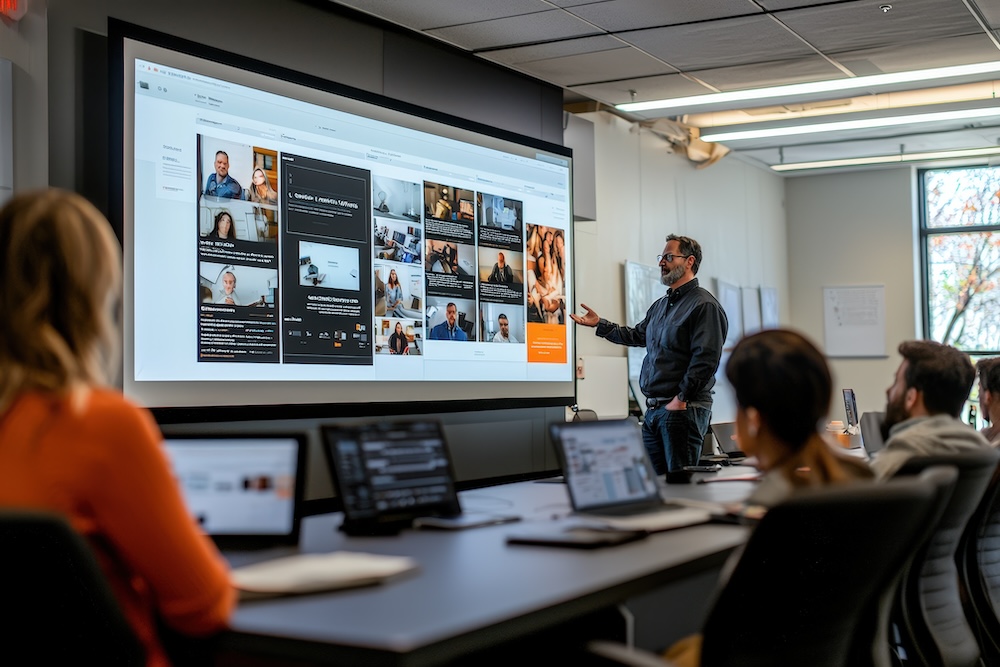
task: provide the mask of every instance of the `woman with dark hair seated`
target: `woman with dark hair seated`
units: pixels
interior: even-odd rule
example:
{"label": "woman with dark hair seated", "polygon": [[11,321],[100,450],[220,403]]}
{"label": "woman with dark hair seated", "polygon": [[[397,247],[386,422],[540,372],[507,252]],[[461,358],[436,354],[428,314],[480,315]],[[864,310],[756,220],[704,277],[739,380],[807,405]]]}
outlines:
{"label": "woman with dark hair seated", "polygon": [[736,430],[741,449],[749,456],[755,456],[765,476],[747,501],[747,505],[769,507],[785,499],[798,488],[824,486],[872,476],[870,469],[862,460],[847,455],[823,438],[820,421],[828,414],[832,393],[831,375],[823,354],[802,335],[788,330],[769,330],[746,337],[736,345],[726,365],[726,375],[735,392],[737,401]]}
{"label": "woman with dark hair seated", "polygon": [[[750,456],[755,456],[764,476],[742,510],[746,516],[759,518],[766,510],[791,496],[799,489],[845,483],[872,478],[874,474],[862,460],[848,456],[823,438],[819,422],[827,415],[832,395],[832,378],[824,357],[812,343],[798,333],[781,329],[765,331],[743,338],[735,347],[726,365],[726,375],[735,392],[737,401],[736,430],[740,449]],[[702,639],[699,634],[687,637],[675,643],[664,655],[675,667],[697,667],[700,663]],[[721,579],[725,583],[740,557],[739,550],[730,559],[722,571]]]}

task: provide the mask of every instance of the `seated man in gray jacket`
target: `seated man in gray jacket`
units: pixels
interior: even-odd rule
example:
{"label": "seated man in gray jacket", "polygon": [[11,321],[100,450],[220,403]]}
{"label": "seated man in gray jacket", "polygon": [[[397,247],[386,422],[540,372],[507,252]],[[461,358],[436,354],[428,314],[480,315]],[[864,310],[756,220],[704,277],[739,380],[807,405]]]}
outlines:
{"label": "seated man in gray jacket", "polygon": [[886,445],[875,457],[871,465],[877,476],[883,478],[891,476],[911,457],[942,454],[989,446],[985,438],[973,428],[958,419],[975,379],[975,369],[967,355],[953,347],[930,341],[905,341],[897,348],[903,359],[896,373],[894,383],[887,391],[887,403],[883,434],[887,436]]}

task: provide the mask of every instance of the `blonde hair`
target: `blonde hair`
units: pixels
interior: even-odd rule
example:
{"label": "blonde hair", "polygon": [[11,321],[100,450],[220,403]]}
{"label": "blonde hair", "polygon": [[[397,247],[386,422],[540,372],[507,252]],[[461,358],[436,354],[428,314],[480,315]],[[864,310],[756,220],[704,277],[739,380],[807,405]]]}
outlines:
{"label": "blonde hair", "polygon": [[95,385],[108,384],[111,365],[118,352],[118,336],[113,312],[120,306],[121,280],[121,252],[107,219],[83,197],[67,191],[51,189],[17,195],[0,210],[0,310],[4,315],[0,320],[0,415],[9,408],[18,395],[29,390],[69,393]]}

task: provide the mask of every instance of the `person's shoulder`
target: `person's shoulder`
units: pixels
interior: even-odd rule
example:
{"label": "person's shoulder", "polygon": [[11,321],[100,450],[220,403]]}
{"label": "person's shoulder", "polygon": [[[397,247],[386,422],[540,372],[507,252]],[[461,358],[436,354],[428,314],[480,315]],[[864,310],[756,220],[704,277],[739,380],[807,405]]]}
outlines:
{"label": "person's shoulder", "polygon": [[72,433],[74,438],[82,443],[89,442],[100,443],[103,451],[116,449],[115,443],[155,442],[159,441],[159,431],[151,414],[145,409],[134,404],[117,391],[104,388],[91,388],[80,394],[73,394],[57,398],[58,405],[52,415],[58,420],[60,430],[65,433]]}
{"label": "person's shoulder", "polygon": [[[106,422],[113,428],[146,427],[152,424],[154,420],[148,410],[134,403],[117,391],[104,388],[95,388],[90,391],[87,399],[85,411],[89,418]],[[119,421],[116,423],[110,422],[111,418]]]}

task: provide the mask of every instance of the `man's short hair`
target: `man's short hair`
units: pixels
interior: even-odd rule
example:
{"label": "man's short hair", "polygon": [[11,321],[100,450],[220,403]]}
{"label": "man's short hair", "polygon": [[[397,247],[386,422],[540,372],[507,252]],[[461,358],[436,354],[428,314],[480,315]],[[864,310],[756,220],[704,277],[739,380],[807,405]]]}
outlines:
{"label": "man's short hair", "polygon": [[446,309],[454,307],[456,310],[457,312],[457,305],[453,302],[448,302],[446,305]]}
{"label": "man's short hair", "polygon": [[982,388],[992,393],[997,394],[1000,398],[1000,357],[980,359],[976,365]]}
{"label": "man's short hair", "polygon": [[945,413],[957,418],[960,414],[975,380],[976,371],[968,356],[954,347],[931,341],[905,341],[898,346],[898,351],[908,363],[904,378],[906,388],[912,387],[922,392],[925,407],[931,415]]}
{"label": "man's short hair", "polygon": [[501,313],[498,316],[498,323],[500,319],[507,319],[509,324],[509,319],[505,314]]}
{"label": "man's short hair", "polygon": [[674,241],[678,241],[681,254],[687,256],[693,256],[695,261],[692,267],[692,273],[697,275],[703,256],[701,247],[699,243],[690,237],[671,234],[666,237],[666,242]]}
{"label": "man's short hair", "polygon": [[220,154],[226,156],[227,160],[229,159],[228,153],[222,150],[218,150],[215,155],[216,159]]}

